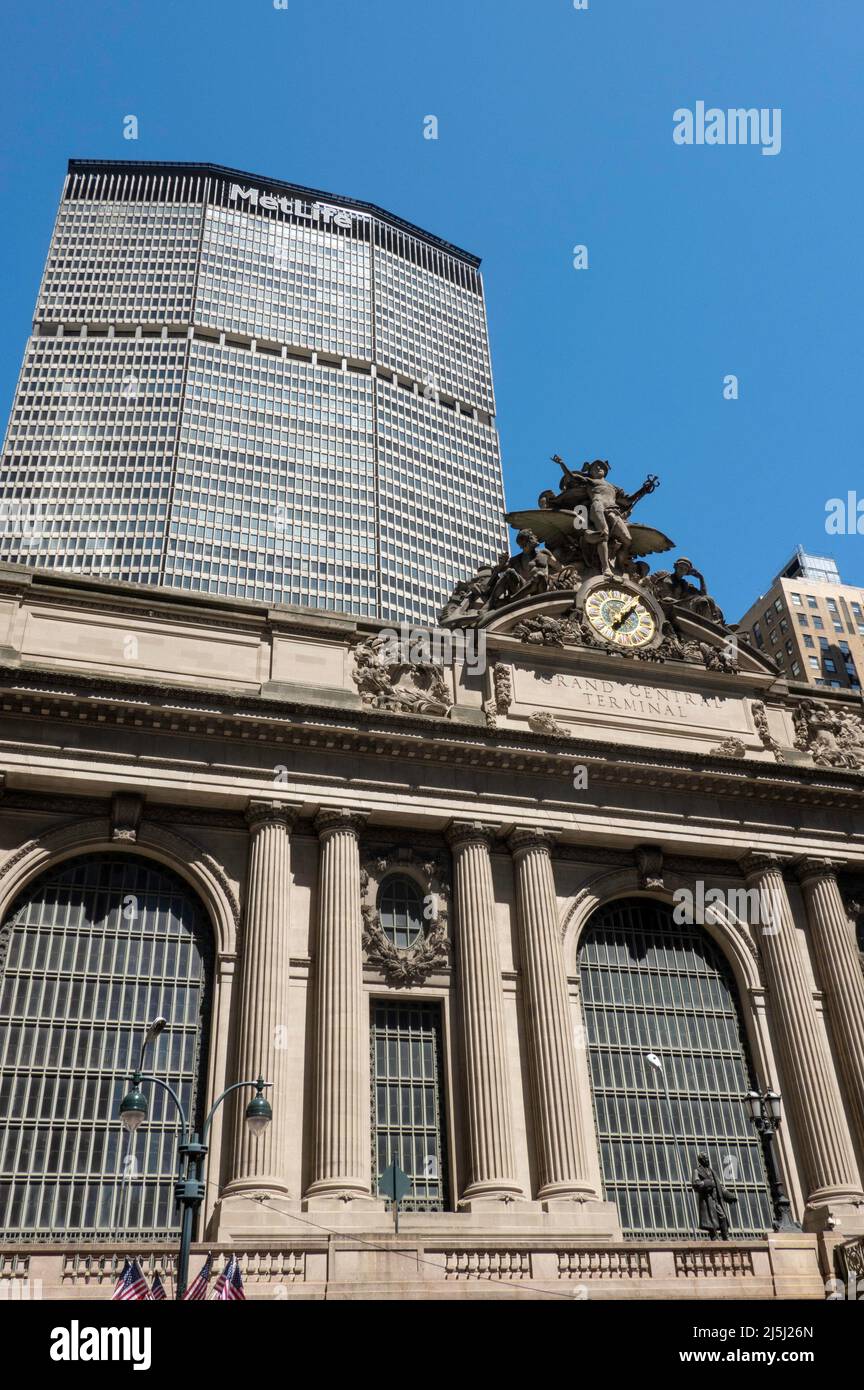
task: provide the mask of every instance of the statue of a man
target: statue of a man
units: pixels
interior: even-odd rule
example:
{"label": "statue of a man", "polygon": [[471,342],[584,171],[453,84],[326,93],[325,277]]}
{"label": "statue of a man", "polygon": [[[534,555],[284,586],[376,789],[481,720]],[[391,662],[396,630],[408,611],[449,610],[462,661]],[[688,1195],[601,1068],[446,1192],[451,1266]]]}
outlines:
{"label": "statue of a man", "polygon": [[518,554],[508,558],[507,564],[499,569],[490,593],[488,603],[490,608],[495,608],[513,600],[544,592],[550,588],[553,576],[562,566],[550,550],[541,549],[537,536],[529,530],[520,530],[516,538],[520,550]]}
{"label": "statue of a man", "polygon": [[[726,626],[724,615],[714,600],[708,593],[704,577],[695,567],[689,558],[681,557],[674,563],[673,571],[659,571],[652,575],[649,582],[659,600],[673,603],[686,608],[692,612],[722,626]],[[698,586],[689,582],[689,578],[697,580]]]}
{"label": "statue of a man", "polygon": [[577,474],[569,469],[559,455],[552,458],[562,469],[565,480],[563,489],[557,496],[547,492],[541,494],[540,503],[542,509],[569,509],[583,504],[587,509],[590,526],[584,533],[584,541],[595,549],[600,570],[603,575],[611,575],[616,558],[628,555],[633,539],[626,520],[639,499],[655,491],[660,479],[650,474],[641,487],[631,495],[607,480],[610,469],[608,460],[596,460],[584,464]]}
{"label": "statue of a man", "polygon": [[711,1167],[707,1154],[700,1152],[697,1156],[697,1165],[693,1172],[691,1186],[697,1195],[699,1211],[699,1228],[707,1232],[710,1239],[719,1238],[726,1241],[729,1237],[729,1222],[727,1204],[736,1202],[737,1198],[723,1186]]}

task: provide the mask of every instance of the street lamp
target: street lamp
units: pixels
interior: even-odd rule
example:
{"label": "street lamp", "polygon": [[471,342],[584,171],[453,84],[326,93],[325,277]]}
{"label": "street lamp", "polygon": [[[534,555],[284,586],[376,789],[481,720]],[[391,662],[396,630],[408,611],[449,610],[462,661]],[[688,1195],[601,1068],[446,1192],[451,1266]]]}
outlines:
{"label": "street lamp", "polygon": [[791,1232],[800,1231],[801,1227],[792,1217],[789,1199],[786,1194],[776,1161],[773,1141],[782,1119],[781,1096],[769,1088],[761,1095],[755,1089],[747,1093],[746,1102],[752,1121],[760,1136],[771,1192],[773,1212],[773,1229],[778,1232],[786,1231]]}
{"label": "street lamp", "polygon": [[214,1103],[205,1120],[200,1136],[192,1131],[179,1097],[170,1085],[158,1077],[143,1073],[142,1068],[146,1046],[165,1029],[166,1020],[159,1018],[149,1025],[142,1044],[138,1067],[133,1074],[131,1088],[120,1104],[119,1117],[125,1130],[133,1135],[147,1116],[147,1100],[141,1088],[142,1081],[149,1081],[159,1086],[170,1095],[180,1116],[182,1140],[178,1146],[179,1172],[174,1188],[177,1203],[181,1210],[181,1232],[175,1298],[182,1300],[188,1281],[189,1253],[197,1212],[204,1199],[205,1189],[201,1175],[202,1165],[208,1151],[206,1141],[214,1114],[228,1094],[249,1085],[255,1088],[256,1093],[246,1107],[245,1118],[248,1129],[257,1139],[272,1121],[272,1109],[262,1091],[272,1085],[260,1076],[255,1080],[238,1081],[224,1090]]}

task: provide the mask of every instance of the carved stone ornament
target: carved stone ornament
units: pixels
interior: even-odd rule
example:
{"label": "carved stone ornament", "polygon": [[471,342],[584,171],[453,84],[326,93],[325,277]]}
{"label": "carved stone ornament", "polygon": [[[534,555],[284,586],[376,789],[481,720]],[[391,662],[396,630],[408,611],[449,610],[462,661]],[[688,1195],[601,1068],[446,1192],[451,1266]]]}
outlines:
{"label": "carved stone ornament", "polygon": [[[381,971],[389,984],[397,988],[422,984],[431,972],[449,969],[450,963],[450,943],[448,935],[448,908],[450,884],[442,857],[434,853],[424,855],[407,846],[400,846],[368,856],[361,865],[360,877],[363,947],[367,965]],[[421,932],[409,948],[398,948],[382,929],[377,904],[380,883],[390,872],[402,872],[417,883],[424,895],[424,920]]]}
{"label": "carved stone ornament", "polygon": [[144,802],[144,797],[136,793],[118,792],[113,795],[111,805],[111,841],[136,843]]}
{"label": "carved stone ornament", "polygon": [[796,734],[795,747],[810,754],[816,765],[862,771],[864,767],[864,723],[860,715],[845,709],[837,708],[822,700],[806,699],[797,704],[792,715]]}
{"label": "carved stone ornament", "polygon": [[554,716],[548,712],[535,712],[528,716],[528,724],[532,732],[542,735],[563,739],[571,738],[570,732],[558,723]]}
{"label": "carved stone ornament", "polygon": [[411,656],[411,649],[405,651],[398,633],[385,630],[355,646],[353,678],[363,704],[370,708],[400,712],[443,716],[448,713],[453,703],[442,665],[434,661],[406,659]]}
{"label": "carved stone ornament", "polygon": [[512,672],[509,665],[499,662],[494,665],[492,672],[493,692],[492,697],[484,702],[483,708],[488,728],[498,728],[497,715],[507,715],[513,699],[513,687]]}
{"label": "carved stone ornament", "polygon": [[661,846],[643,845],[635,848],[634,855],[639,873],[640,886],[644,889],[664,889],[663,862],[663,852]]}
{"label": "carved stone ornament", "polygon": [[756,730],[764,747],[772,752],[777,762],[782,764],[785,760],[779,741],[771,735],[768,723],[766,707],[763,701],[753,700],[750,705]]}
{"label": "carved stone ornament", "polygon": [[510,666],[503,663],[496,663],[493,669],[493,683],[495,704],[497,713],[507,715],[513,699],[513,691],[512,672]]}
{"label": "carved stone ornament", "polygon": [[738,759],[744,758],[746,754],[746,748],[744,742],[739,738],[729,736],[718,745],[708,751],[710,756]]}

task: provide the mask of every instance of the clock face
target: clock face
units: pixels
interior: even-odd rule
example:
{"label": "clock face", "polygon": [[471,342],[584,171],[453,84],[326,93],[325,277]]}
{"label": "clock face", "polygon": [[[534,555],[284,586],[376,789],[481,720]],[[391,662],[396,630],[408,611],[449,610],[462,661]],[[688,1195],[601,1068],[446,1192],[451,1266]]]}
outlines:
{"label": "clock face", "polygon": [[610,585],[593,589],[585,601],[584,615],[596,632],[608,642],[623,648],[640,648],[646,646],[654,639],[657,630],[655,618],[649,606],[637,595],[625,589]]}

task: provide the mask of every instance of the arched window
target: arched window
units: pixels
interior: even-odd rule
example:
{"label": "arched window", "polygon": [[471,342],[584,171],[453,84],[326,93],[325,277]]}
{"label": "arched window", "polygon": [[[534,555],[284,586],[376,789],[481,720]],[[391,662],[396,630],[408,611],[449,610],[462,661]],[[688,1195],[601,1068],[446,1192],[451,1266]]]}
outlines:
{"label": "arched window", "polygon": [[192,1115],[200,1116],[204,1098],[212,946],[210,926],[200,902],[182,880],[158,864],[127,856],[104,854],[69,860],[48,871],[20,896],[0,929],[0,1227],[6,1234],[72,1236],[143,1231],[158,1237],[178,1229],[173,1194],[177,1136],[176,1111],[162,1089],[145,1083],[150,1115],[135,1136],[124,1133],[117,1110],[138,1057],[144,1024],[161,1014],[169,1026],[148,1051],[145,1069],[168,1081]]}
{"label": "arched window", "polygon": [[[754,1083],[732,973],[724,957],[703,928],[675,925],[669,907],[646,899],[619,900],[599,910],[588,924],[580,944],[579,963],[595,1113],[606,1197],[617,1204],[623,1231],[630,1236],[697,1234],[697,1204],[690,1182],[697,1152],[706,1150],[716,1173],[738,1197],[729,1210],[731,1235],[761,1234],[771,1228],[771,1210],[760,1142],[742,1100]],[[648,1060],[649,1053],[661,1063],[659,1068]]]}
{"label": "arched window", "polygon": [[382,930],[397,948],[408,949],[422,932],[424,899],[419,885],[406,874],[388,876],[380,887],[378,897],[378,909]]}

